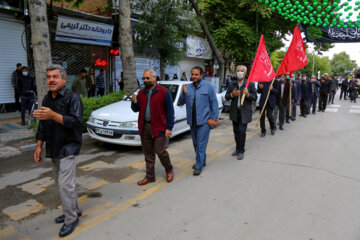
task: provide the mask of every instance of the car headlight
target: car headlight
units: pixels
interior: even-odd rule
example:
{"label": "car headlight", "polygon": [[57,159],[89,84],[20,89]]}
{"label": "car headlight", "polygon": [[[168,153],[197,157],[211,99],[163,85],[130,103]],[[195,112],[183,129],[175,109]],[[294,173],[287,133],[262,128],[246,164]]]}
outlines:
{"label": "car headlight", "polygon": [[122,128],[138,128],[138,122],[124,122],[120,123],[119,127]]}
{"label": "car headlight", "polygon": [[93,124],[95,123],[95,119],[92,115],[90,116],[88,121]]}

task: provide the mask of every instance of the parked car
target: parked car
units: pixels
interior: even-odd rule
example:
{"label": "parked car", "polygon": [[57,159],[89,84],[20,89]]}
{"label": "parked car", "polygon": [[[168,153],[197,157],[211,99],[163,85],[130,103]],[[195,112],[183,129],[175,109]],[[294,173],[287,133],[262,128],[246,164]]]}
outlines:
{"label": "parked car", "polygon": [[[131,108],[131,98],[132,92],[127,97],[120,101],[104,107],[92,112],[87,123],[87,130],[91,138],[104,142],[123,145],[134,146],[141,146],[141,141],[138,132],[138,113],[133,112]],[[182,85],[188,83],[183,81],[159,81],[158,84],[169,89],[174,100],[175,122],[171,137],[173,137],[190,130],[189,126],[187,123],[186,110],[186,106],[177,106],[182,89]],[[221,95],[217,93],[217,98],[219,106],[219,111],[221,112],[223,108],[221,97]],[[143,86],[133,91],[137,94]]]}
{"label": "parked car", "polygon": [[[231,100],[227,101],[225,98],[226,91],[223,91],[221,94],[222,101],[224,108],[224,110],[228,110],[229,109],[231,104]],[[255,102],[253,102],[253,108],[254,112],[259,106],[259,103],[261,94],[257,93],[257,98]],[[258,82],[254,82],[256,90],[257,90],[258,84]]]}

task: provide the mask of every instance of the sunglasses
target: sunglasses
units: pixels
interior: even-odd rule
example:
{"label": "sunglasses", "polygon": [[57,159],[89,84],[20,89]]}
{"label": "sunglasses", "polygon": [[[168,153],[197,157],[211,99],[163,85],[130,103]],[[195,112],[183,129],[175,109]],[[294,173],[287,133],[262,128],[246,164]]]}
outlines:
{"label": "sunglasses", "polygon": [[150,77],[142,77],[142,80],[150,80],[152,78]]}

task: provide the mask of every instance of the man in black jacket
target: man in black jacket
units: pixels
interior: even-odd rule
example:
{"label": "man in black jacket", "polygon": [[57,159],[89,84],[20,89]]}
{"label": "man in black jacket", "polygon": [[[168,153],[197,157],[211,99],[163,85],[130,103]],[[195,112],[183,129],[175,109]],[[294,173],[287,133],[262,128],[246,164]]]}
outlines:
{"label": "man in black jacket", "polygon": [[[244,158],[245,147],[246,135],[247,124],[252,121],[252,102],[257,100],[257,96],[255,86],[253,82],[250,82],[248,89],[245,88],[247,80],[246,78],[247,70],[246,66],[241,65],[236,68],[237,75],[237,80],[230,83],[226,93],[225,98],[227,101],[231,100],[231,104],[229,112],[230,118],[233,123],[233,129],[236,145],[236,150],[232,154],[232,156],[237,156],[238,161]],[[241,105],[241,100],[244,93],[245,99],[243,105]]]}
{"label": "man in black jacket", "polygon": [[280,130],[284,130],[283,126],[285,121],[286,111],[288,110],[289,102],[289,101],[290,81],[286,81],[286,76],[287,75],[284,74],[280,75],[280,81],[278,85],[278,91],[276,95],[276,111],[274,111],[274,122],[276,127],[277,118],[278,112],[279,114],[279,128]]}
{"label": "man in black jacket", "polygon": [[62,207],[64,215],[59,216],[55,220],[56,223],[64,223],[60,230],[59,235],[61,237],[67,236],[73,232],[79,221],[79,217],[82,215],[79,207],[75,184],[76,168],[76,156],[79,154],[82,142],[82,130],[83,104],[80,97],[65,87],[66,77],[66,71],[62,66],[54,65],[47,68],[46,74],[49,91],[43,100],[41,110],[34,111],[33,115],[40,121],[36,138],[37,144],[34,156],[35,163],[42,163],[42,158],[41,156],[43,143],[46,142],[46,157],[52,159],[55,180],[58,184]]}
{"label": "man in black jacket", "polygon": [[327,103],[327,99],[329,95],[330,97],[330,86],[331,82],[330,82],[328,73],[326,73],[325,73],[323,78],[322,76],[320,83],[321,83],[320,90],[319,107],[318,111],[320,111],[324,112],[326,108]]}
{"label": "man in black jacket", "polygon": [[347,95],[349,84],[349,82],[347,78],[346,78],[342,81],[341,86],[340,100],[342,100],[342,96],[344,96],[344,100],[347,100]]}
{"label": "man in black jacket", "polygon": [[29,76],[28,77],[29,72],[27,67],[23,65],[22,70],[22,74],[18,80],[17,87],[17,91],[21,99],[21,125],[25,126],[25,113],[27,109],[30,116],[33,102],[34,102],[34,98],[36,90],[35,82],[33,78]]}
{"label": "man in black jacket", "polygon": [[19,102],[19,98],[20,98],[18,91],[18,86],[17,88],[18,82],[19,80],[22,75],[22,65],[21,63],[17,63],[16,66],[16,70],[12,73],[11,77],[11,81],[14,91],[15,105],[15,109],[16,111],[20,111],[21,110],[21,106]]}

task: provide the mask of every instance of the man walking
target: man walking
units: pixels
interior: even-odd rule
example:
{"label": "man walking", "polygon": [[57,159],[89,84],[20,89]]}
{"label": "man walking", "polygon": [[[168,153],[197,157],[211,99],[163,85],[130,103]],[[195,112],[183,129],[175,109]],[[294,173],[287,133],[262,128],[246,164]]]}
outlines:
{"label": "man walking", "polygon": [[86,86],[88,97],[94,97],[95,95],[95,88],[96,90],[95,81],[95,75],[94,68],[91,67],[89,70],[89,74],[86,77]]}
{"label": "man walking", "polygon": [[271,131],[271,135],[274,135],[276,130],[276,125],[275,127],[273,116],[274,118],[273,112],[275,107],[276,101],[276,97],[278,86],[278,82],[274,81],[273,85],[271,85],[271,82],[260,82],[258,85],[257,93],[261,93],[259,105],[260,109],[262,109],[264,105],[269,91],[270,91],[268,102],[260,119],[261,133],[261,137],[265,137],[266,135],[265,118],[265,112],[269,122]]}
{"label": "man walking", "polygon": [[73,81],[71,88],[72,91],[80,96],[81,94],[84,98],[86,95],[86,81],[85,76],[86,78],[86,73],[87,73],[85,69],[82,69],[80,72],[79,76]]}
{"label": "man walking", "polygon": [[15,106],[15,110],[20,112],[21,108],[19,101],[19,97],[20,98],[17,85],[20,77],[22,76],[22,65],[21,63],[17,63],[16,65],[16,69],[13,73],[12,72],[11,79],[12,86],[14,90]]}
{"label": "man walking", "polygon": [[183,85],[181,95],[178,104],[180,106],[186,104],[187,118],[187,122],[190,126],[193,144],[196,155],[196,164],[193,166],[194,170],[193,175],[197,176],[201,174],[203,168],[206,164],[206,150],[210,133],[210,127],[215,125],[218,120],[219,111],[218,110],[218,104],[214,87],[209,82],[202,80],[203,76],[203,69],[198,66],[192,68],[191,73],[192,84]]}
{"label": "man walking", "polygon": [[139,181],[137,185],[145,185],[152,182],[155,182],[155,154],[157,155],[166,172],[166,181],[171,182],[174,176],[173,169],[168,152],[166,151],[167,143],[167,138],[171,136],[174,123],[174,113],[173,100],[170,92],[168,89],[157,84],[156,79],[156,72],[152,69],[146,69],[143,74],[143,79],[145,88],[140,91],[137,96],[133,92],[131,107],[134,112],[139,112],[138,122],[139,134],[141,137],[141,142],[146,164],[146,174],[145,178]]}
{"label": "man walking", "polygon": [[330,91],[330,95],[329,97],[328,104],[334,104],[334,97],[335,99],[336,92],[338,88],[338,82],[337,77],[336,75],[332,77],[329,81],[330,81],[329,85]]}
{"label": "man walking", "polygon": [[36,85],[34,79],[28,75],[29,72],[27,67],[23,65],[22,70],[22,74],[18,80],[17,87],[17,91],[21,99],[21,125],[23,126],[27,125],[25,123],[25,115],[27,109],[29,115],[30,117],[32,105],[33,104],[36,91]]}
{"label": "man walking", "polygon": [[105,87],[104,70],[105,69],[100,69],[100,74],[96,77],[96,81],[97,95],[103,96],[104,95]]}
{"label": "man walking", "polygon": [[320,96],[320,94],[319,89],[321,85],[319,81],[317,81],[315,75],[312,75],[310,81],[307,81],[306,86],[306,91],[307,105],[308,109],[307,110],[307,114],[310,114],[311,106],[312,108],[312,114],[316,114],[316,109],[317,101]]}
{"label": "man walking", "polygon": [[320,90],[319,107],[318,111],[320,111],[324,112],[326,108],[327,103],[327,99],[330,95],[330,82],[328,73],[326,73],[325,72],[324,77],[321,78],[320,85],[321,83]]}
{"label": "man walking", "polygon": [[292,85],[292,95],[291,112],[291,116],[289,116],[289,111],[287,111],[287,122],[290,118],[293,122],[294,121],[296,120],[297,104],[300,99],[301,101],[300,84],[299,80],[295,79],[295,78],[294,74],[291,79]]}
{"label": "man walking", "polygon": [[279,113],[279,128],[280,130],[284,130],[283,126],[285,121],[286,113],[288,109],[289,103],[290,82],[285,80],[285,74],[281,74],[283,75],[280,75],[280,82],[278,86],[278,91],[276,97],[277,112],[276,110],[274,113],[274,122],[276,125],[277,116]]}
{"label": "man walking", "polygon": [[[248,89],[245,88],[247,80],[246,78],[247,72],[247,67],[243,65],[239,65],[236,70],[237,81],[233,81],[230,83],[225,96],[225,100],[231,100],[230,111],[229,109],[230,121],[232,119],[234,136],[236,144],[236,150],[232,154],[232,156],[237,156],[238,161],[244,159],[246,136],[246,132],[248,123],[252,121],[252,115],[253,111],[252,106],[252,102],[257,100],[257,96],[255,86],[253,82],[249,82]],[[244,103],[241,106],[241,100],[243,95],[245,95]]]}
{"label": "man walking", "polygon": [[349,84],[348,78],[346,78],[342,81],[341,86],[340,100],[342,100],[343,95],[344,96],[344,100],[347,100],[347,95]]}
{"label": "man walking", "polygon": [[306,74],[303,74],[300,83],[300,116],[306,118],[307,112],[307,99],[311,96],[307,96],[306,92],[307,80]]}
{"label": "man walking", "polygon": [[64,215],[59,216],[55,220],[56,223],[64,223],[60,230],[59,235],[61,237],[67,236],[73,232],[79,221],[79,217],[82,215],[79,206],[75,183],[77,156],[79,154],[82,142],[82,130],[83,104],[80,97],[65,87],[66,78],[66,71],[62,66],[58,65],[48,66],[46,73],[48,89],[50,90],[43,100],[41,110],[35,110],[33,114],[40,121],[36,137],[37,143],[34,155],[34,159],[36,163],[41,163],[42,159],[41,155],[44,142],[46,142],[46,157],[51,159],[53,164],[54,178],[58,185]]}

